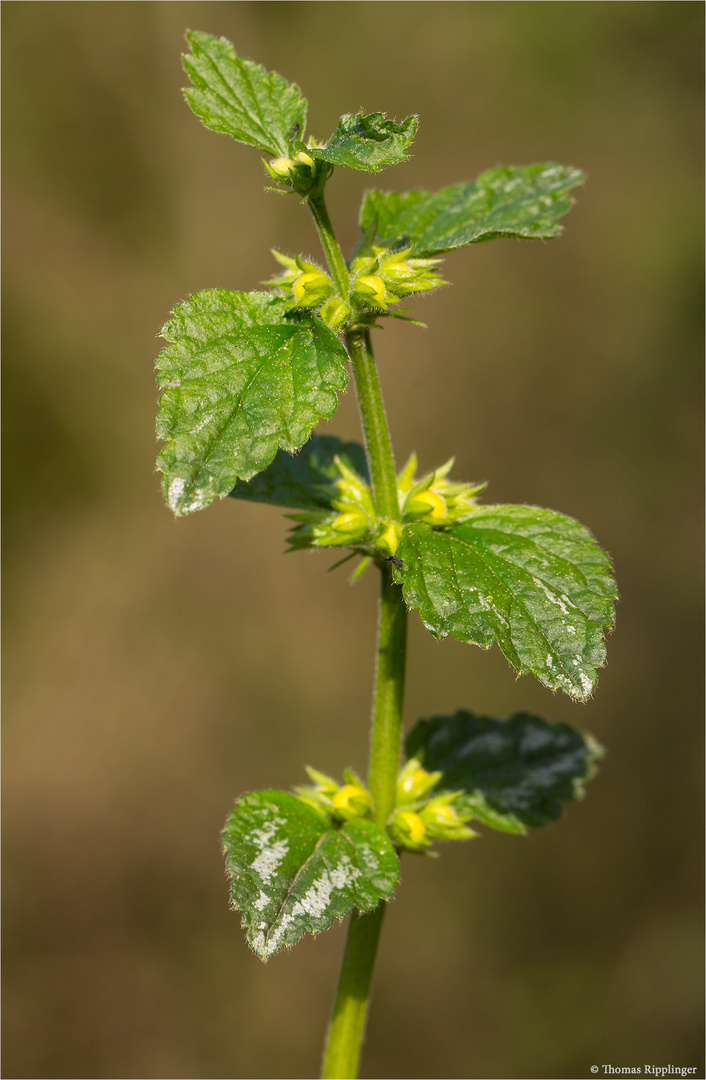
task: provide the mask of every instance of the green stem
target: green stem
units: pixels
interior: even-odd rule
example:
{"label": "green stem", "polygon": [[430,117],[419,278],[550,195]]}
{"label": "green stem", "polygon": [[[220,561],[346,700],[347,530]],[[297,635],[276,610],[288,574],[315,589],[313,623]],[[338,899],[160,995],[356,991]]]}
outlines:
{"label": "green stem", "polygon": [[371,476],[375,506],[379,515],[384,518],[399,519],[399,506],[395,468],[388,427],[368,331],[350,331],[346,337],[349,352],[351,357]]}
{"label": "green stem", "polygon": [[349,284],[349,273],[331,223],[321,190],[310,195],[307,201],[315,221],[333,279],[340,297],[348,302]]}
{"label": "green stem", "polygon": [[[380,563],[382,586],[378,631],[377,662],[368,784],[373,800],[373,819],[383,829],[395,805],[400,746],[405,674],[407,612],[400,587],[393,582],[390,564]],[[357,1076],[376,952],[386,904],[381,902],[376,909],[366,914],[352,912],[333,1014],[327,1037],[322,1074],[323,1080],[353,1080]],[[393,454],[368,330],[358,329],[347,332],[346,340],[352,363],[370,471],[374,503],[378,517],[399,520],[399,505]],[[308,200],[336,286],[342,298],[348,300],[349,275],[323,200],[323,192],[311,194]]]}
{"label": "green stem", "polygon": [[351,916],[333,1015],[328,1033],[322,1072],[322,1080],[346,1080],[357,1077],[369,1000],[371,981],[381,926],[387,905],[382,903],[375,909],[364,916],[354,909]]}
{"label": "green stem", "polygon": [[[376,684],[369,772],[369,786],[373,799],[373,818],[383,829],[394,807],[399,760],[405,674],[407,614],[400,587],[393,582],[389,567],[382,567],[382,587],[379,622]],[[351,917],[332,1020],[328,1031],[322,1075],[325,1080],[353,1080],[357,1076],[378,941],[386,906],[384,902],[370,913],[362,915],[354,911]]]}
{"label": "green stem", "polygon": [[[393,454],[368,330],[355,330],[347,332],[346,341],[351,357],[371,475],[375,506],[380,516],[396,519],[400,517]],[[334,282],[341,298],[348,301],[350,279],[347,267],[330,220],[323,196],[323,189],[312,191],[307,201],[315,222]]]}
{"label": "green stem", "polygon": [[399,766],[405,675],[407,628],[407,609],[403,599],[401,587],[394,583],[389,566],[382,569],[382,582],[378,638],[377,668],[368,782],[373,802],[373,819],[383,829],[395,807],[397,778]]}

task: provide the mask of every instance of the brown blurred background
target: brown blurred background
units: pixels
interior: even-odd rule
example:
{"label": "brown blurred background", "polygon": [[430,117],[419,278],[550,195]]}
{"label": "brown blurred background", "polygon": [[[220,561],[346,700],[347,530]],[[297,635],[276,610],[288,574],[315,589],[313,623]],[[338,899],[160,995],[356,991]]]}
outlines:
{"label": "brown blurred background", "polygon": [[[330,210],[347,251],[356,239],[356,212],[365,186],[437,188],[494,166],[555,159],[582,167],[590,174],[560,240],[548,244],[499,241],[455,253],[443,265],[452,287],[414,304],[428,331],[394,323],[375,339],[398,462],[415,448],[425,468],[456,454],[458,478],[490,480],[488,500],[528,502],[559,509],[587,523],[614,557],[623,601],[597,695],[581,706],[514,675],[498,651],[435,642],[412,617],[407,720],[463,706],[500,716],[524,707],[593,731],[609,752],[585,803],[525,840],[497,835],[445,848],[439,861],[407,859],[383,940],[363,1075],[370,1077],[588,1078],[591,1064],[701,1067],[701,466],[702,4],[689,2],[165,3],[11,2],[4,3],[5,827],[5,1072],[11,1078],[221,1078],[314,1077],[343,943],[342,925],[263,966],[250,952],[227,902],[218,833],[235,796],[244,790],[302,782],[304,762],[330,772],[365,768],[376,598],[374,574],[350,589],[346,569],[327,576],[327,554],[283,556],[285,524],[277,510],[228,500],[176,523],[163,505],[153,468],[156,332],[175,303],[201,287],[253,289],[274,270],[269,247],[320,257],[312,224],[296,199],[268,195],[258,153],[205,130],[180,99],[184,28],[229,36],[238,50],[297,81],[310,101],[310,132],[325,138],[343,112],[364,108],[422,117],[413,159],[376,179],[339,169],[330,186]],[[350,393],[326,431],[357,439],[356,407]]]}

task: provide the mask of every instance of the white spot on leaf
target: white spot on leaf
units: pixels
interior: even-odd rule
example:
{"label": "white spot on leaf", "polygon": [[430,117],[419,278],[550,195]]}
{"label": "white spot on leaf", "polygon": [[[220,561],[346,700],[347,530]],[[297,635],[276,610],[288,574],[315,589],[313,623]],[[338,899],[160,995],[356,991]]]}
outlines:
{"label": "white spot on leaf", "polygon": [[172,480],[169,487],[167,500],[170,508],[176,513],[178,511],[179,503],[184,493],[186,484],[184,479],[177,477]]}
{"label": "white spot on leaf", "polygon": [[270,881],[275,875],[277,868],[286,855],[289,848],[287,839],[273,842],[270,846],[262,849],[256,859],[251,863],[251,868],[262,881],[266,883]]}
{"label": "white spot on leaf", "polygon": [[533,575],[533,581],[544,593],[549,601],[560,608],[562,614],[568,614],[570,602],[568,598],[564,595],[560,598],[539,579]]}

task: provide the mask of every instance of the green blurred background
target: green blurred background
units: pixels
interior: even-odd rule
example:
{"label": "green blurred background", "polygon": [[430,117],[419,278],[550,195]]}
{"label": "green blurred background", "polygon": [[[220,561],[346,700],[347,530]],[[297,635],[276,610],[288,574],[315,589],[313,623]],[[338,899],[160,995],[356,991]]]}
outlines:
{"label": "green blurred background", "polygon": [[[227,501],[176,523],[163,505],[153,469],[156,331],[176,302],[203,287],[254,288],[274,270],[269,247],[320,257],[312,225],[297,200],[266,194],[258,153],[205,130],[180,99],[184,28],[226,35],[240,51],[297,81],[310,101],[310,131],[325,138],[343,113],[363,107],[422,118],[413,158],[375,181],[382,187],[434,189],[494,166],[555,159],[589,172],[561,239],[547,244],[499,241],[452,254],[443,266],[452,287],[414,304],[428,331],[394,323],[375,339],[398,462],[415,448],[425,468],[456,454],[458,478],[490,480],[487,498],[555,507],[587,523],[614,557],[623,601],[596,697],[581,706],[514,675],[500,653],[433,640],[412,617],[406,720],[463,706],[501,717],[521,707],[592,730],[609,752],[585,803],[525,840],[497,835],[445,848],[439,861],[407,859],[383,939],[363,1074],[369,1077],[524,1078],[589,1077],[591,1064],[699,1066],[701,1062],[701,468],[702,4],[689,2],[167,3],[4,3],[5,843],[5,1077],[174,1078],[314,1077],[344,939],[342,925],[263,966],[248,950],[228,903],[217,834],[235,796],[244,790],[302,782],[304,762],[333,773],[365,768],[376,598],[374,574],[350,589],[345,570],[326,576],[327,554],[283,556],[285,524],[276,509]],[[366,175],[339,169],[330,187],[330,213],[349,251]],[[360,436],[351,393],[325,431]]]}

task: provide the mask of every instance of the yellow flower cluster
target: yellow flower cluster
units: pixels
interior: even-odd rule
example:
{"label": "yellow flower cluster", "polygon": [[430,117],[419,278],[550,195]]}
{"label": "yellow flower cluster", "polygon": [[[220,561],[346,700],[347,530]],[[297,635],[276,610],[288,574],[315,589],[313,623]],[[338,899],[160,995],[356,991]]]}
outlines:
{"label": "yellow flower cluster", "polygon": [[[460,811],[453,805],[458,798],[459,792],[444,792],[435,796],[430,794],[443,775],[439,772],[427,772],[416,759],[411,759],[400,772],[397,785],[396,806],[387,823],[388,834],[397,846],[412,851],[423,851],[435,841],[467,839],[477,835],[463,823],[471,816]],[[349,769],[344,770],[344,783],[339,785],[333,778],[310,767],[306,768],[312,784],[294,788],[296,795],[304,802],[328,814],[332,819],[343,823],[361,817],[370,817],[372,810],[372,796],[357,776]]]}
{"label": "yellow flower cluster", "polygon": [[[339,330],[373,312],[381,313],[407,295],[429,291],[446,283],[433,269],[441,260],[416,258],[412,257],[409,249],[392,252],[387,248],[375,246],[370,254],[355,257],[350,264],[350,290],[346,299],[337,293],[331,278],[322,268],[297,256],[293,258],[273,249],[273,255],[285,270],[265,283],[280,290],[289,307],[294,308],[317,309],[320,318],[332,329]],[[268,164],[269,170],[285,173],[297,164],[295,159],[282,158]],[[300,151],[297,157],[311,161],[310,156]]]}
{"label": "yellow flower cluster", "polygon": [[345,784],[339,785],[333,778],[308,766],[306,770],[313,784],[297,787],[293,790],[301,800],[327,813],[332,817],[340,821],[347,821],[357,817],[367,817],[373,805],[370,794],[356,775],[349,768],[344,771]]}
{"label": "yellow flower cluster", "polygon": [[351,297],[364,307],[384,310],[390,305],[411,294],[430,291],[447,283],[433,268],[440,263],[440,259],[412,257],[410,248],[393,252],[382,246],[373,246],[371,253],[353,258],[351,265]]}
{"label": "yellow flower cluster", "polygon": [[400,520],[379,519],[376,513],[371,490],[367,482],[336,456],[334,460],[339,476],[333,484],[332,511],[306,511],[290,515],[298,524],[291,534],[290,541],[294,547],[318,546],[322,547],[345,546],[355,548],[368,555],[394,556],[405,524],[421,521],[436,527],[445,527],[471,515],[476,505],[475,497],[485,486],[453,482],[447,479],[454,459],[420,479],[416,480],[417,459],[414,453],[397,477]]}

